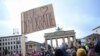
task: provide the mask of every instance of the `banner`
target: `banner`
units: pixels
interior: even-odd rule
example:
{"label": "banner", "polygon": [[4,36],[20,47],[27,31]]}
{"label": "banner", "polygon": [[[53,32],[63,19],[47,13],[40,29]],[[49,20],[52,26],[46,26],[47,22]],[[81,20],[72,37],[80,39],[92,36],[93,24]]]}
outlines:
{"label": "banner", "polygon": [[27,34],[38,31],[46,29],[51,28],[56,26],[56,24],[54,16],[53,8],[52,4],[50,4],[45,6],[44,6],[32,9],[25,12],[22,12],[21,16],[22,18],[21,17],[22,21],[21,19],[22,23],[21,22],[22,26],[21,24],[22,27],[22,34]]}

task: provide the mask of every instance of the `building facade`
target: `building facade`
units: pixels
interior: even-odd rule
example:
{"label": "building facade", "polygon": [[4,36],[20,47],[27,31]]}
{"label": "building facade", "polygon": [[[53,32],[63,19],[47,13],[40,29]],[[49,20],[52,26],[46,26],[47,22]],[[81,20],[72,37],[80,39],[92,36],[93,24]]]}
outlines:
{"label": "building facade", "polygon": [[97,27],[92,30],[92,34],[88,35],[82,39],[86,40],[85,41],[85,45],[86,43],[95,42],[99,37],[100,39],[100,26]]}
{"label": "building facade", "polygon": [[98,39],[100,38],[100,34],[92,33],[94,34],[91,34],[83,38],[84,40],[85,38],[87,44],[88,43],[94,42]]}
{"label": "building facade", "polygon": [[8,52],[8,54],[13,55],[11,54],[17,53],[15,52],[21,53],[21,41],[20,43],[21,39],[21,35],[13,35],[15,36],[10,36],[0,37],[0,56],[4,56],[4,54],[5,50],[4,52],[5,48]]}
{"label": "building facade", "polygon": [[26,41],[26,53],[29,53],[33,51],[33,50],[37,51],[41,51],[41,44],[37,42],[32,41],[28,41],[27,43]]}
{"label": "building facade", "polygon": [[[73,30],[68,30],[66,31],[60,30],[58,31],[49,33],[45,33],[44,38],[45,36],[45,41],[46,45],[45,46],[48,51],[48,40],[50,40],[50,43],[51,47],[55,47],[53,45],[53,43],[54,45],[53,40],[56,40],[56,47],[55,48],[60,47],[58,46],[59,42],[58,44],[58,39],[62,39],[63,43],[67,44],[66,43],[65,40],[67,37],[68,43],[69,48],[71,44],[72,41],[75,46],[76,44],[76,40],[75,33],[77,33]],[[59,29],[59,28],[58,27],[58,29]]]}
{"label": "building facade", "polygon": [[100,26],[97,27],[92,30],[93,33],[100,34]]}

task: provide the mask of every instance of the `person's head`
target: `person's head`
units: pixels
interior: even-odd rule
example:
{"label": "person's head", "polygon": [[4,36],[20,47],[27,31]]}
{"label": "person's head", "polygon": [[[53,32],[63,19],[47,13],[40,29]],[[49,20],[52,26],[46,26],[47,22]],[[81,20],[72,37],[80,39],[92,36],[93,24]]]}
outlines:
{"label": "person's head", "polygon": [[48,46],[48,50],[51,50],[51,46],[49,44]]}
{"label": "person's head", "polygon": [[76,44],[78,49],[80,46],[81,48],[81,41],[79,39]]}
{"label": "person's head", "polygon": [[86,56],[86,52],[83,48],[83,51],[82,49],[78,49],[77,54],[77,56]]}
{"label": "person's head", "polygon": [[94,44],[93,43],[89,43],[88,47],[90,48],[88,49],[94,48]]}
{"label": "person's head", "polygon": [[73,48],[74,47],[73,42],[71,42],[70,47],[71,48]]}
{"label": "person's head", "polygon": [[88,41],[88,43],[94,43],[94,38],[89,38]]}
{"label": "person's head", "polygon": [[66,43],[62,43],[60,47],[57,48],[63,49],[67,49],[67,47]]}
{"label": "person's head", "polygon": [[63,53],[61,49],[56,49],[55,52],[55,56],[63,56]]}

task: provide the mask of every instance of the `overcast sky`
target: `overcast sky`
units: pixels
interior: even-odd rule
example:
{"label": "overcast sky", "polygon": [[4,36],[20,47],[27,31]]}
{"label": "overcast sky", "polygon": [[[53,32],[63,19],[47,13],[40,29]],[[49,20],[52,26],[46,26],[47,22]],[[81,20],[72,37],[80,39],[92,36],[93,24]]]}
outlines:
{"label": "overcast sky", "polygon": [[[100,0],[0,0],[0,36],[4,36],[13,35],[13,28],[18,28],[20,33],[21,31],[21,12],[26,11],[30,9],[31,9],[42,6],[48,4],[53,4],[54,11],[56,22],[56,24],[60,26],[61,28],[62,26],[64,30],[75,30],[76,34],[77,39],[78,38],[81,38],[87,36],[89,34],[91,34],[93,28],[94,28],[100,25]],[[44,42],[44,33],[48,32],[52,32],[55,31],[55,28],[51,28],[53,29],[50,29],[43,31],[38,32],[27,35],[28,36],[28,40],[34,40],[32,41],[42,42],[40,43]]]}

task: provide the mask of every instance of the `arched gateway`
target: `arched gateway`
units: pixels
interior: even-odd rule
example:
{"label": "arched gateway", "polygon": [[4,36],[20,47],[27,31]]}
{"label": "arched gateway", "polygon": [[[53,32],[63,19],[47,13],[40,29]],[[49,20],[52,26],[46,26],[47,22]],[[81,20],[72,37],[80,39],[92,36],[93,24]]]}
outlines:
{"label": "arched gateway", "polygon": [[74,30],[69,30],[67,31],[58,31],[50,33],[45,33],[44,37],[45,37],[46,48],[47,50],[47,40],[48,40],[52,41],[49,43],[51,43],[51,47],[53,47],[53,43],[52,40],[55,39],[56,39],[56,45],[58,48],[58,39],[62,39],[64,44],[65,42],[65,38],[67,38],[68,42],[68,46],[70,46],[71,40],[70,38],[74,39],[73,40],[74,46],[76,43],[75,33]]}

